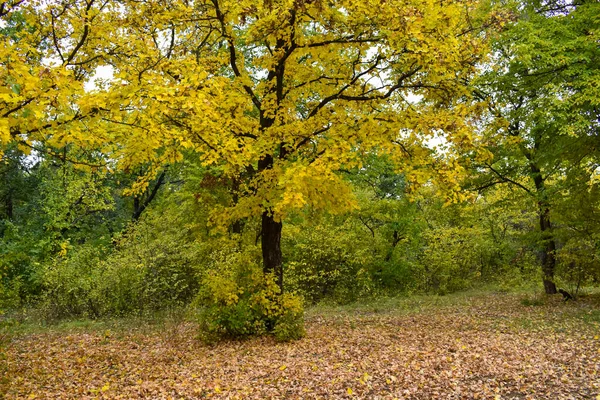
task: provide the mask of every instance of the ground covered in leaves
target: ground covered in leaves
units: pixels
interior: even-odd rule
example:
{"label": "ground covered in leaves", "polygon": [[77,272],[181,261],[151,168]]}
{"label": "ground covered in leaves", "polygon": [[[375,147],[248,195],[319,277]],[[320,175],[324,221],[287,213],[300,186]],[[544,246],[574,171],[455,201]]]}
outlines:
{"label": "ground covered in leaves", "polygon": [[277,343],[267,337],[207,346],[196,340],[195,324],[183,321],[158,324],[95,323],[83,328],[74,325],[19,331],[4,343],[0,362],[5,364],[1,369],[0,398],[13,399],[51,398],[70,399],[112,398],[183,399],[219,398],[292,399],[299,398],[442,399],[600,399],[600,307],[594,298],[563,304],[558,297],[543,301],[526,299],[516,295],[488,294],[454,300],[423,298],[384,301],[373,305],[309,310],[307,317],[307,338],[293,343]]}

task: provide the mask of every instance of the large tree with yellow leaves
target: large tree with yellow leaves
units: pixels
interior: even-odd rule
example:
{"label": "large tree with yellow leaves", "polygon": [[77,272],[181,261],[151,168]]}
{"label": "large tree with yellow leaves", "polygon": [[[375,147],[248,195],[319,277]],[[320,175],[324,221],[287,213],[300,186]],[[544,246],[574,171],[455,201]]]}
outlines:
{"label": "large tree with yellow leaves", "polygon": [[[261,217],[264,272],[274,273],[283,288],[282,255],[280,245],[282,221],[289,211],[307,206],[341,212],[355,206],[347,183],[335,172],[357,166],[365,153],[387,153],[408,171],[413,181],[428,179],[418,168],[431,153],[420,143],[424,135],[444,134],[447,140],[462,145],[470,143],[469,109],[465,84],[474,72],[484,50],[477,2],[473,1],[395,0],[338,1],[280,0],[250,1],[210,0],[187,1],[181,0],[114,1],[76,0],[28,2],[11,0],[0,5],[2,24],[0,115],[0,140],[53,152],[67,145],[96,151],[96,164],[125,169],[143,164],[155,171],[162,165],[180,160],[185,152],[193,151],[206,165],[217,165],[234,184],[237,202],[228,209],[214,212],[215,226],[225,226],[246,217]],[[449,188],[457,188],[457,164],[445,164],[435,173]],[[99,66],[112,66],[112,78],[85,90]],[[133,190],[143,190],[146,180],[140,180]]]}

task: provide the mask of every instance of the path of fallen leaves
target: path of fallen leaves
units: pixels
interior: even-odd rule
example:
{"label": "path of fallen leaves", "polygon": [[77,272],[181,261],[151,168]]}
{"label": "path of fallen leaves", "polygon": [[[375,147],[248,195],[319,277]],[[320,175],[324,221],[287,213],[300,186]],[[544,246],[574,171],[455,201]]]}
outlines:
{"label": "path of fallen leaves", "polygon": [[62,399],[120,398],[173,399],[231,398],[290,399],[301,398],[440,399],[596,399],[600,392],[600,343],[597,323],[587,324],[568,316],[574,313],[596,312],[590,306],[582,311],[580,306],[567,306],[557,303],[540,307],[524,307],[514,297],[495,295],[475,300],[473,304],[432,309],[411,314],[385,313],[345,313],[337,315],[312,315],[307,323],[308,337],[295,343],[280,344],[268,338],[222,343],[211,348],[196,341],[193,323],[184,323],[167,329],[146,331],[133,328],[119,333],[103,332],[48,332],[16,336],[6,347],[8,383],[3,387],[5,399],[51,398]]}

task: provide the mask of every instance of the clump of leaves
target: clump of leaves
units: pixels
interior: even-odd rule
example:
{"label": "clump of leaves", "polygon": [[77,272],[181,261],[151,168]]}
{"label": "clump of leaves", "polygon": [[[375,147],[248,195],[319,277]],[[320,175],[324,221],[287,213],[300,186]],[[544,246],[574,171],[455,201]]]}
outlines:
{"label": "clump of leaves", "polygon": [[228,254],[222,254],[213,264],[202,280],[202,288],[195,301],[198,310],[198,320],[200,328],[199,337],[204,341],[210,343],[223,339],[234,339],[266,334],[272,334],[279,341],[297,340],[304,336],[303,304],[301,298],[295,293],[282,293],[272,274],[264,274],[254,256],[249,252],[237,252]]}

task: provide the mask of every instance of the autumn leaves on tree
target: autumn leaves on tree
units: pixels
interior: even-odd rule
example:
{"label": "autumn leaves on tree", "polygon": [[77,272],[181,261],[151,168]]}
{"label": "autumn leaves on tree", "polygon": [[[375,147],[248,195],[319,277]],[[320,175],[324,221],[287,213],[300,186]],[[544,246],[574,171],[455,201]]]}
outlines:
{"label": "autumn leaves on tree", "polygon": [[[273,273],[283,289],[282,223],[290,213],[308,207],[333,213],[349,211],[358,206],[349,182],[339,171],[360,170],[367,155],[385,155],[413,186],[434,182],[439,196],[455,202],[473,198],[473,193],[460,189],[468,173],[479,190],[505,183],[524,190],[538,204],[546,291],[552,293],[555,245],[550,215],[569,173],[590,176],[594,152],[579,160],[582,148],[590,148],[590,135],[580,135],[597,116],[597,70],[582,66],[597,56],[597,32],[586,28],[595,9],[593,4],[553,7],[525,2],[500,14],[487,2],[399,0],[337,1],[266,0],[258,1],[201,0],[146,1],[66,0],[61,2],[11,0],[0,2],[1,31],[0,62],[0,144],[18,146],[21,151],[61,158],[82,169],[108,172],[144,171],[129,191],[138,197],[137,211],[164,181],[165,168],[191,156],[207,167],[215,168],[230,187],[232,203],[214,207],[210,220],[212,230],[240,232],[245,220],[259,218],[264,273]],[[436,153],[426,144],[432,137],[442,141],[445,151]],[[530,16],[527,22],[511,25],[521,14]],[[578,53],[573,59],[561,55]],[[566,145],[568,157],[560,155]]]}
{"label": "autumn leaves on tree", "polygon": [[[3,31],[2,61],[6,66],[3,76],[1,141],[16,141],[22,146],[57,154],[64,145],[97,154],[97,167],[125,169],[148,164],[150,172],[133,186],[134,191],[143,190],[162,165],[180,160],[184,152],[192,150],[207,165],[219,166],[235,187],[237,203],[225,210],[214,210],[214,226],[221,229],[247,217],[261,216],[264,272],[274,272],[280,287],[284,286],[280,243],[283,217],[291,210],[308,206],[340,212],[354,207],[351,190],[335,171],[359,165],[360,156],[368,152],[388,153],[406,170],[415,169],[414,180],[428,179],[416,169],[429,154],[420,144],[422,135],[444,132],[448,141],[464,142],[472,134],[464,116],[469,110],[466,86],[484,50],[476,2],[366,1],[362,2],[280,1],[250,2],[226,1],[118,2],[89,0],[56,3],[2,2]],[[111,66],[113,77],[85,90],[100,66]],[[439,172],[453,186],[457,181],[453,170]]]}

